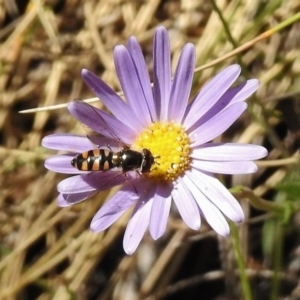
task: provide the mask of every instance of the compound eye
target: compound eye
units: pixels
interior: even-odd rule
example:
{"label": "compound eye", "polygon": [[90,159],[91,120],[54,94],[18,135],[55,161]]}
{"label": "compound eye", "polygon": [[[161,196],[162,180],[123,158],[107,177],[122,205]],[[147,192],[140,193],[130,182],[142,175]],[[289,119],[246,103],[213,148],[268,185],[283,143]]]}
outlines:
{"label": "compound eye", "polygon": [[76,164],[76,159],[74,157],[71,162],[71,165],[74,167]]}

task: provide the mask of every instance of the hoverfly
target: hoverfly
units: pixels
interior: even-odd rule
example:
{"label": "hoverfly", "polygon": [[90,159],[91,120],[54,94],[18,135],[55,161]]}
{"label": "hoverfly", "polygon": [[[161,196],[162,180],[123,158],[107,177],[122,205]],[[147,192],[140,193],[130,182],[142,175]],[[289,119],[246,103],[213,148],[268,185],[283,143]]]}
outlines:
{"label": "hoverfly", "polygon": [[[143,149],[140,152],[133,150],[121,140],[114,129],[110,126],[104,118],[108,120],[110,116],[100,111],[84,102],[78,101],[76,105],[80,104],[87,114],[88,111],[90,123],[86,125],[95,127],[91,129],[101,130],[101,135],[111,137],[120,141],[123,145],[123,150],[114,153],[108,144],[107,146],[109,150],[101,149],[97,148],[80,154],[73,158],[71,162],[72,166],[82,171],[104,171],[116,169],[123,174],[129,171],[136,171],[141,174],[149,172],[154,163],[154,158],[149,149]],[[93,144],[94,142],[93,133],[87,135]]]}

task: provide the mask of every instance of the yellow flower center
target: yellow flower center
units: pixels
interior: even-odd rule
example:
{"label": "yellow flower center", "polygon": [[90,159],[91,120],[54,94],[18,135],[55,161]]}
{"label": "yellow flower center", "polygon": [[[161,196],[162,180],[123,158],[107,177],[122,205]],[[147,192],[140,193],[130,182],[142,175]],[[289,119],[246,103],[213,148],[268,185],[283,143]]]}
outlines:
{"label": "yellow flower center", "polygon": [[153,123],[138,136],[133,147],[142,149],[145,148],[151,151],[155,161],[151,168],[150,172],[145,175],[155,180],[174,181],[186,170],[190,167],[190,141],[188,136],[185,132],[183,126],[169,122],[157,122]]}

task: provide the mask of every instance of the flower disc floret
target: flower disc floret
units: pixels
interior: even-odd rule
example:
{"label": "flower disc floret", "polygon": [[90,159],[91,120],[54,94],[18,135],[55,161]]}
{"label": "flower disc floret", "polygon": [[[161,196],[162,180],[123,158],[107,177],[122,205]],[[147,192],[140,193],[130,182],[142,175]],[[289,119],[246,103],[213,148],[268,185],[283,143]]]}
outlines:
{"label": "flower disc floret", "polygon": [[152,124],[141,133],[137,138],[134,147],[141,148],[145,148],[150,150],[155,159],[155,163],[152,167],[150,173],[146,175],[155,180],[174,181],[190,167],[190,141],[188,136],[185,131],[183,126],[175,123],[167,122],[157,122]]}

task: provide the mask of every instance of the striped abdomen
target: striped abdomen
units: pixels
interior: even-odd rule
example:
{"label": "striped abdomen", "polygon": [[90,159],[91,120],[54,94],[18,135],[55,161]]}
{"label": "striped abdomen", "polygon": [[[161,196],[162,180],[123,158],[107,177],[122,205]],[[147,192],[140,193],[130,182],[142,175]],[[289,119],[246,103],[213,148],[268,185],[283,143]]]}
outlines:
{"label": "striped abdomen", "polygon": [[110,151],[102,149],[93,149],[95,150],[90,150],[81,154],[80,154],[71,161],[72,166],[80,170],[85,171],[97,171],[108,170],[117,167],[119,167],[119,164],[118,153],[114,153]]}

